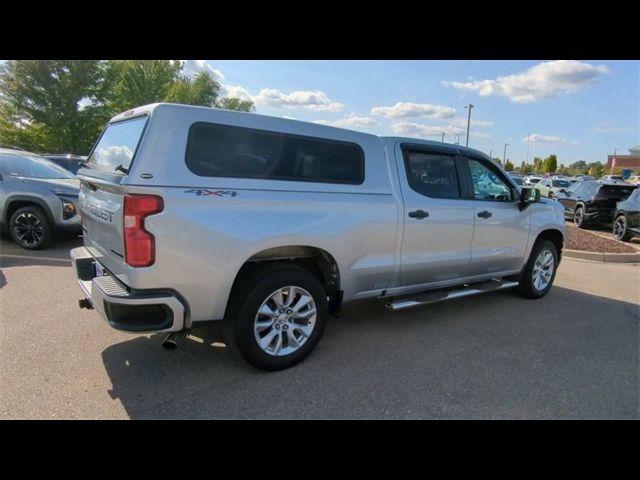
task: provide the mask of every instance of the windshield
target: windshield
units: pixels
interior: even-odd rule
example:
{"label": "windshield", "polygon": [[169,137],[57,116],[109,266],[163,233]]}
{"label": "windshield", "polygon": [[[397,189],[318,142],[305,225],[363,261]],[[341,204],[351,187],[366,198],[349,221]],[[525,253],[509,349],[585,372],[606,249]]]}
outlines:
{"label": "windshield", "polygon": [[0,166],[8,175],[31,178],[46,179],[63,179],[76,178],[71,172],[44,158],[36,155],[28,155],[0,154]]}
{"label": "windshield", "polygon": [[104,171],[125,173],[129,168],[147,120],[147,116],[143,116],[109,125],[103,133],[98,143],[86,162],[88,167],[91,168]]}
{"label": "windshield", "polygon": [[553,187],[565,188],[570,186],[570,182],[569,182],[565,180],[554,180],[552,181]]}
{"label": "windshield", "polygon": [[521,177],[512,177],[512,178],[517,185],[523,186],[524,184],[524,183]]}

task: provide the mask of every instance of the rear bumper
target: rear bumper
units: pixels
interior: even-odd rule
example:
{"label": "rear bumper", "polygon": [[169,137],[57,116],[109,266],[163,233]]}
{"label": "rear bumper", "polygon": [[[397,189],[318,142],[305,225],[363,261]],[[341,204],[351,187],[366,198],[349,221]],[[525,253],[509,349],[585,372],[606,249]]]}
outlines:
{"label": "rear bumper", "polygon": [[80,288],[84,296],[101,316],[105,320],[115,329],[128,332],[143,333],[180,331],[184,328],[186,308],[176,294],[168,291],[133,291],[106,271],[104,276],[97,277],[95,268],[96,260],[85,247],[79,247],[71,250],[70,255]]}

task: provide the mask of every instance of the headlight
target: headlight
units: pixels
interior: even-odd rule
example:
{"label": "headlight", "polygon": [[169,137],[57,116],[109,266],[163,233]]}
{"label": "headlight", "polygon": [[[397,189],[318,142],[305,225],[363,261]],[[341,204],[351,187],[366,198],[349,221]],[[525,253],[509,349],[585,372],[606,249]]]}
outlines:
{"label": "headlight", "polygon": [[63,219],[69,219],[76,215],[77,211],[75,205],[71,202],[67,200],[62,199],[63,211]]}

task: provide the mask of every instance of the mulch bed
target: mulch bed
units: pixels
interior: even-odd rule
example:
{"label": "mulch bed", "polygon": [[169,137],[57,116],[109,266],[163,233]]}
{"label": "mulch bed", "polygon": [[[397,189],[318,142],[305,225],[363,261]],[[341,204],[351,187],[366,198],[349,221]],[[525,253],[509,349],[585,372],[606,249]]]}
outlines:
{"label": "mulch bed", "polygon": [[612,235],[611,239],[602,237],[584,229],[580,229],[572,225],[567,225],[567,236],[564,247],[568,249],[592,252],[605,253],[638,253],[638,250],[622,242],[615,240]]}

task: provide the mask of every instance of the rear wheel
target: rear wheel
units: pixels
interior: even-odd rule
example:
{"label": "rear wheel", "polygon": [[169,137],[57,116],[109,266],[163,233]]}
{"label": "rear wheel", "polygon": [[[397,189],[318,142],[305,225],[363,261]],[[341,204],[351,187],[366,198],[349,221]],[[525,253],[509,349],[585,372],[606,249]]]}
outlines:
{"label": "rear wheel", "polygon": [[235,290],[231,311],[236,346],[245,359],[256,368],[272,371],[288,368],[300,362],[315,348],[323,333],[328,317],[327,295],[322,285],[316,277],[305,269],[289,264],[266,264],[247,274]]}
{"label": "rear wheel", "polygon": [[554,243],[546,239],[539,239],[535,244],[533,248],[529,259],[521,276],[518,290],[521,295],[532,299],[541,297],[547,294],[553,284],[558,264],[558,253]]}
{"label": "rear wheel", "polygon": [[14,212],[10,219],[9,228],[12,239],[23,248],[28,249],[37,249],[46,247],[51,240],[52,233],[50,225],[46,215],[40,207],[36,206],[27,206],[19,209]]}
{"label": "rear wheel", "polygon": [[579,228],[585,228],[586,226],[586,221],[585,216],[584,209],[581,205],[575,209],[574,214],[574,224]]}
{"label": "rear wheel", "polygon": [[625,215],[619,215],[615,220],[613,224],[613,233],[615,238],[620,241],[629,241],[632,236],[629,231],[627,227],[627,220]]}

